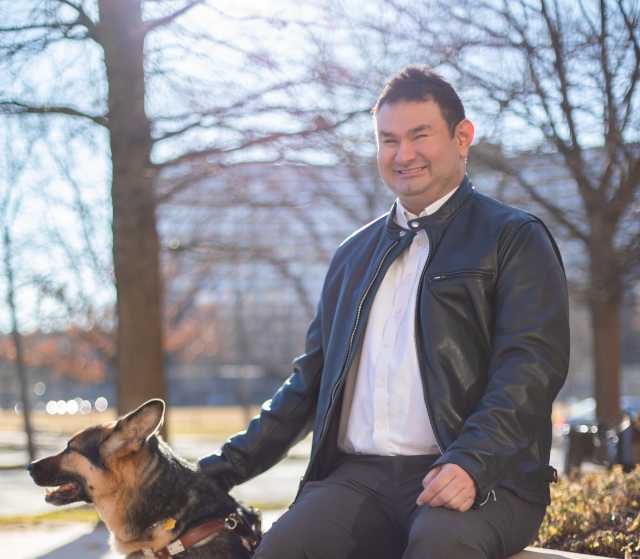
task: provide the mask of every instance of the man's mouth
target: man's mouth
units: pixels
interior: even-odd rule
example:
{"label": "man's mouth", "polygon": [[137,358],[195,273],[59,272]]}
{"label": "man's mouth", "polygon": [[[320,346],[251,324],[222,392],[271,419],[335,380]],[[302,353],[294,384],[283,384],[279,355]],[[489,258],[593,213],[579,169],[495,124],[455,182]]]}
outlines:
{"label": "man's mouth", "polygon": [[416,175],[421,173],[429,167],[425,165],[423,166],[415,167],[404,169],[396,169],[396,173],[402,176],[409,176]]}

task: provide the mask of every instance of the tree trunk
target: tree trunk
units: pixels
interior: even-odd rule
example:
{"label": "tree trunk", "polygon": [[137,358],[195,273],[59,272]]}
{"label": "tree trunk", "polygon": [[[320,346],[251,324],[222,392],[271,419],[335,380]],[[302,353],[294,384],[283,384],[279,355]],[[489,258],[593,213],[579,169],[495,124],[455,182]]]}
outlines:
{"label": "tree trunk", "polygon": [[606,300],[591,300],[590,305],[594,338],[593,342],[594,382],[595,395],[597,406],[596,412],[599,422],[608,426],[615,426],[620,420],[620,312],[620,301]]}
{"label": "tree trunk", "polygon": [[7,302],[11,317],[11,329],[15,352],[15,358],[16,370],[18,378],[24,425],[24,429],[26,437],[29,462],[33,462],[36,458],[36,454],[33,431],[31,420],[31,404],[28,386],[28,376],[24,361],[24,357],[22,345],[22,338],[19,331],[15,295],[15,286],[13,270],[13,265],[11,261],[12,248],[11,245],[11,237],[7,228],[4,228],[3,240],[5,255],[4,267],[7,280]]}
{"label": "tree trunk", "polygon": [[[604,235],[597,239],[592,238],[590,249],[591,269],[591,284],[589,292],[589,305],[592,323],[593,341],[594,388],[596,403],[596,412],[599,423],[612,427],[618,424],[621,418],[620,407],[620,385],[621,301],[622,289],[611,235]],[[602,228],[593,226],[592,231],[602,231]]]}
{"label": "tree trunk", "polygon": [[149,121],[145,109],[144,35],[140,0],[100,0],[100,41],[104,49],[108,86],[109,129],[112,160],[113,250],[116,283],[118,327],[117,338],[117,384],[118,412],[125,413],[151,397],[167,398],[163,360],[162,307],[162,288],[159,260],[159,241],[156,223],[156,208],[153,189],[155,173],[151,165],[152,142]]}

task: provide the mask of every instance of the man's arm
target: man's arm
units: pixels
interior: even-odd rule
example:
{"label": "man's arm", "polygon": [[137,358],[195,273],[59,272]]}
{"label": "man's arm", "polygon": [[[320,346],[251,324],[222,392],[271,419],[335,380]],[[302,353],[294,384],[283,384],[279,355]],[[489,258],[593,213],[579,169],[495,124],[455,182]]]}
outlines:
{"label": "man's arm", "polygon": [[[518,459],[520,452],[526,450],[537,435],[550,421],[552,403],[565,380],[569,361],[568,297],[565,274],[557,247],[543,224],[537,220],[523,223],[511,236],[498,255],[498,272],[494,304],[495,320],[487,389],[476,410],[468,417],[458,438],[433,465],[433,469],[424,480],[425,488],[417,503],[465,510],[486,497]],[[475,492],[470,490],[472,480]]]}
{"label": "man's arm", "polygon": [[302,438],[310,431],[315,412],[323,360],[321,324],[321,302],[315,318],[310,325],[306,337],[305,352],[293,362],[293,372],[281,386],[272,398],[263,404],[259,415],[252,420],[246,430],[231,437],[218,452],[200,459],[198,465],[201,471],[215,479],[226,490],[263,472],[281,460],[292,445]]}

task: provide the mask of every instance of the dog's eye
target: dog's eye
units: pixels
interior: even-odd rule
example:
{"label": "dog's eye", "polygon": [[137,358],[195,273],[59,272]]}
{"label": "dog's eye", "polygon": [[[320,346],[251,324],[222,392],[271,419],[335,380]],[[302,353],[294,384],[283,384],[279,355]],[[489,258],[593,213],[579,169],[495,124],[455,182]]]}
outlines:
{"label": "dog's eye", "polygon": [[105,465],[100,454],[100,444],[93,446],[93,445],[85,449],[84,450],[83,455],[96,466],[102,469],[106,469]]}

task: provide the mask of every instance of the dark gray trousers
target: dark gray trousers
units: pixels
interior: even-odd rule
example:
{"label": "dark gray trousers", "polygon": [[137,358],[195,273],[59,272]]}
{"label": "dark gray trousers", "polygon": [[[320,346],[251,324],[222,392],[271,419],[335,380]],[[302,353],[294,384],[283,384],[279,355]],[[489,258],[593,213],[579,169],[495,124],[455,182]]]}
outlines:
{"label": "dark gray trousers", "polygon": [[421,482],[435,456],[359,456],[345,455],[331,474],[322,481],[307,482],[294,505],[267,531],[254,559],[502,559],[522,550],[536,535],[545,513],[545,505],[528,503],[506,489],[496,489],[496,500],[489,500],[483,507],[462,513],[442,508],[419,507],[414,503],[422,488]]}

